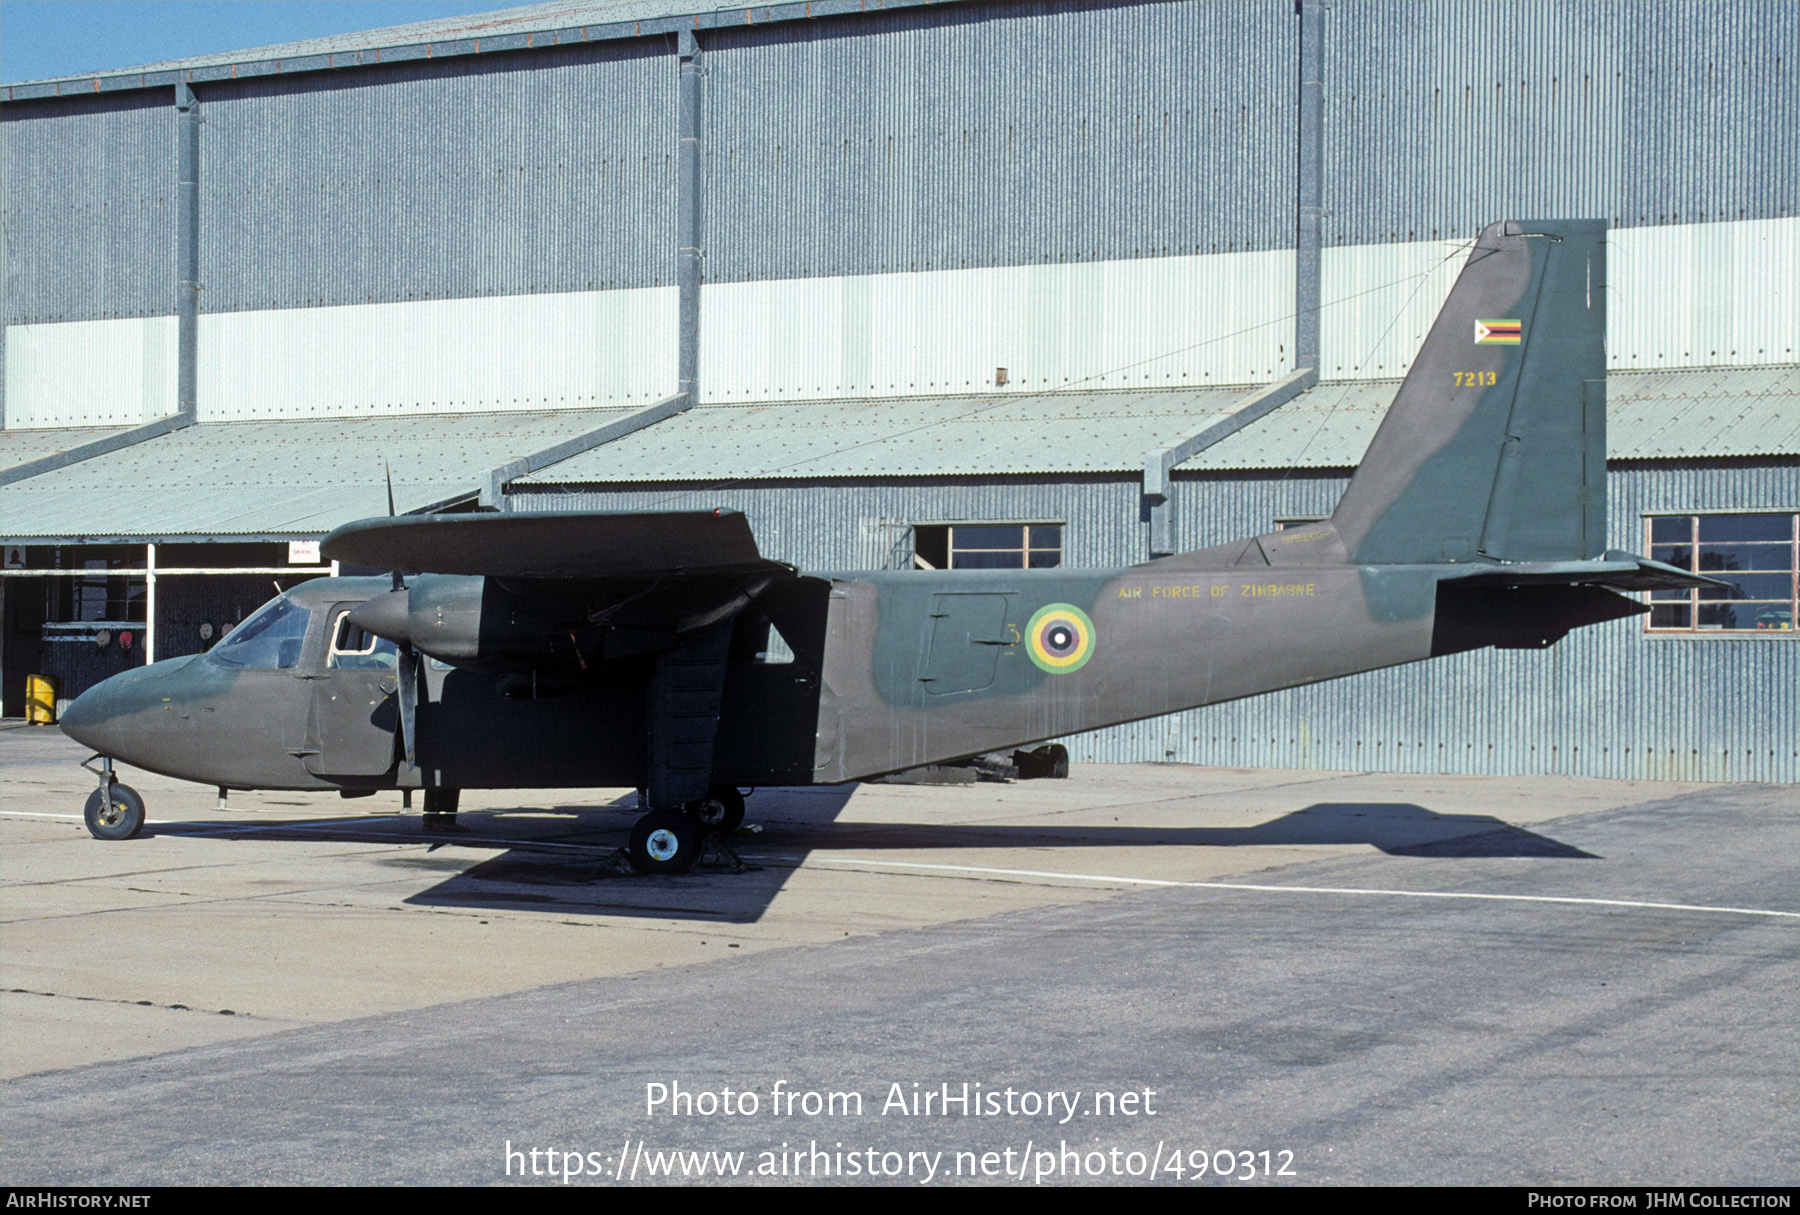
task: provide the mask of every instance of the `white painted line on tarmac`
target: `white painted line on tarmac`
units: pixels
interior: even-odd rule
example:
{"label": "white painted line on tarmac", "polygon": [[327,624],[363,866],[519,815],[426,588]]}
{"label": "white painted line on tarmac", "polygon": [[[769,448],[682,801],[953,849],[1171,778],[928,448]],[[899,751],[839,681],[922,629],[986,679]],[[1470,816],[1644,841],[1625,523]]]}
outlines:
{"label": "white painted line on tarmac", "polygon": [[1163,887],[1328,895],[1357,895],[1554,904],[1700,912],[1800,919],[1800,912],[1718,906],[1557,896],[1512,895],[1471,892],[1425,891],[1372,888],[1345,888],[1170,880],[1103,875],[936,864],[843,857],[810,859],[808,865],[871,866],[941,872],[1059,879]]}
{"label": "white painted line on tarmac", "polygon": [[[547,848],[561,848],[586,851],[612,850],[612,846],[597,844],[572,844],[523,838],[486,837],[472,834],[452,833],[443,836],[390,834],[387,838],[369,832],[362,840],[350,839],[341,842],[388,841],[397,837],[399,841],[441,845],[476,843]],[[343,831],[343,827],[336,823],[319,823],[315,821],[258,823],[195,823],[191,820],[168,820],[146,819],[147,826],[194,826],[207,833],[284,831],[291,832],[309,832]],[[19,816],[84,821],[84,816],[7,810],[0,812],[0,818]],[[406,821],[403,816],[370,816],[341,820],[342,825],[365,824],[387,821]]]}

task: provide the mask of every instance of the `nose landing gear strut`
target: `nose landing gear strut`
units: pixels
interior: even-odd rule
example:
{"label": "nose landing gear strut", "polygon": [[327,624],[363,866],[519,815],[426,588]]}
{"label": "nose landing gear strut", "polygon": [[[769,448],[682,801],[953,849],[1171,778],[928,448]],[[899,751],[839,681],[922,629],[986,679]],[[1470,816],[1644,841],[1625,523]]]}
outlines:
{"label": "nose landing gear strut", "polygon": [[[133,838],[140,832],[146,820],[145,802],[134,789],[117,781],[112,758],[95,753],[80,765],[98,777],[98,788],[88,796],[84,809],[84,823],[92,836],[105,840],[121,840]],[[99,769],[92,766],[95,760],[101,761]]]}

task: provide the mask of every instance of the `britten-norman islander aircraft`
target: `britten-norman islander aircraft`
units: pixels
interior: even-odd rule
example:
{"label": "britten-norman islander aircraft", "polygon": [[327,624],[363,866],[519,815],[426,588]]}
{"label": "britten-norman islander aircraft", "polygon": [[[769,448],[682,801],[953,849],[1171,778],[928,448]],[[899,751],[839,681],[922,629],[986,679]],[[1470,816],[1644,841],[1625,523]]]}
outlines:
{"label": "britten-norman islander aircraft", "polygon": [[[142,798],[113,778],[112,761],[231,790],[422,790],[426,827],[451,826],[462,788],[635,786],[646,792],[628,852],[639,870],[678,873],[700,856],[707,833],[734,830],[745,811],[739,787],[840,783],[1037,744],[1088,730],[1484,646],[1542,648],[1576,628],[1647,611],[1621,594],[1711,581],[1605,546],[1604,221],[1497,222],[1482,233],[1359,468],[1330,519],[1120,569],[805,573],[761,555],[741,513],[501,513],[369,519],[338,528],[321,545],[326,557],[394,575],[310,580],[274,598],[207,653],[155,663],[110,678],[69,705],[62,727],[104,760],[85,820],[98,838],[129,839],[145,822]],[[1067,763],[1055,747],[1020,754],[1022,765]]]}

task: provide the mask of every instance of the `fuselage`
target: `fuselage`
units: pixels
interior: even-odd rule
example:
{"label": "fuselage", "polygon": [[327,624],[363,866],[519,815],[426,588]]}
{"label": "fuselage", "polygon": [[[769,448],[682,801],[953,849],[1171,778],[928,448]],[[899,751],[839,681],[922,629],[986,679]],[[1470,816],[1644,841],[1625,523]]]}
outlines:
{"label": "fuselage", "polygon": [[[1102,571],[989,571],[856,573],[797,578],[785,589],[772,634],[736,646],[726,674],[714,767],[720,781],[743,785],[832,783],[955,759],[1430,656],[1438,581],[1457,570],[1430,566],[1362,568],[1341,564],[1178,568],[1157,564]],[[208,653],[160,662],[112,678],[80,697],[64,714],[64,730],[104,755],[163,774],[230,788],[300,789],[574,787],[642,784],[652,655],[629,655],[568,668],[535,673],[502,676],[432,660],[421,663],[416,766],[399,762],[395,647],[347,627],[345,615],[391,588],[386,579],[318,579],[289,590]]]}

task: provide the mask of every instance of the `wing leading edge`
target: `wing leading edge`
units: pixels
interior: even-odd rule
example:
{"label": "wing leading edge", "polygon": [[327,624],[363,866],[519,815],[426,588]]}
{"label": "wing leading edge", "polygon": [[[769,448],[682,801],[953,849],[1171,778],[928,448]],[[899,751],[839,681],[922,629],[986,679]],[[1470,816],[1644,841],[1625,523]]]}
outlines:
{"label": "wing leading edge", "polygon": [[360,566],[416,574],[484,575],[498,578],[596,580],[792,573],[792,567],[761,557],[746,519],[740,511],[720,510],[674,512],[503,513],[366,519],[341,526],[324,539],[320,550],[327,559]]}

